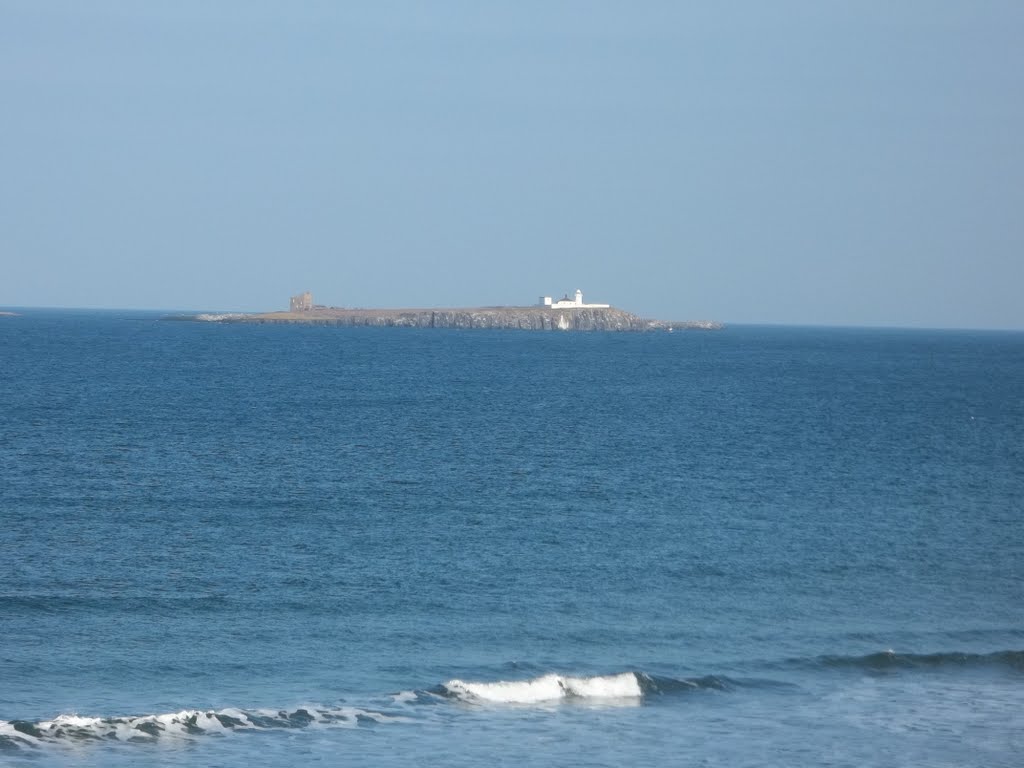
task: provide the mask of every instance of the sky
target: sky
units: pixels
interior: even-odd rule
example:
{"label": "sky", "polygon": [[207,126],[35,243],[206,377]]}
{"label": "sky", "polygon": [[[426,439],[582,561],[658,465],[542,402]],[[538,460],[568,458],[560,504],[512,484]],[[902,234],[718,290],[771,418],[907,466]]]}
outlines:
{"label": "sky", "polygon": [[582,289],[586,301],[606,302],[651,318],[751,323],[1024,329],[1024,3],[1013,1],[794,2],[451,1],[358,3],[177,0],[168,2],[0,0],[0,305],[260,311],[286,308],[289,295],[310,289],[319,304],[356,307],[520,305]]}

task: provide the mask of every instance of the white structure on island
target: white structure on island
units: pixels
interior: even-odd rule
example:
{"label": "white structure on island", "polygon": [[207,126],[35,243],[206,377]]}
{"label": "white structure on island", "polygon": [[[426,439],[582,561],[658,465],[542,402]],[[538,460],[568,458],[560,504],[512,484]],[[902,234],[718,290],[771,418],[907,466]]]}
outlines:
{"label": "white structure on island", "polygon": [[583,295],[581,290],[577,289],[575,293],[575,299],[570,299],[568,295],[554,302],[550,296],[541,296],[539,302],[539,306],[555,309],[598,308],[609,308],[610,304],[586,303],[583,302]]}

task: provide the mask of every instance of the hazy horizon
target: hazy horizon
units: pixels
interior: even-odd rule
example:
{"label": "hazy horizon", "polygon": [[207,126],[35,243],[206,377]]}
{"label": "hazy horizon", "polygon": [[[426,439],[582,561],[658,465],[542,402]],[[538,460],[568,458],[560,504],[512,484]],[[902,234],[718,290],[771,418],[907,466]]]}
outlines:
{"label": "hazy horizon", "polygon": [[826,7],[812,1],[691,7],[670,3],[381,3],[366,7],[269,2],[135,6],[112,0],[93,2],[0,2],[0,93],[6,106],[0,141],[6,183],[0,185],[0,307],[263,311],[286,308],[288,296],[309,289],[320,304],[371,308],[524,305],[581,288],[587,299],[658,319],[803,326],[1024,329],[1024,186],[1024,106],[1018,98],[1024,78],[1024,5],[1002,2]]}
{"label": "hazy horizon", "polygon": [[[1023,333],[1024,328],[985,326],[896,325],[880,323],[840,323],[732,321],[720,318],[674,317],[657,317],[637,312],[632,313],[647,319],[674,322],[699,321],[714,321],[724,327],[815,329],[857,330],[958,331],[970,332]],[[137,307],[0,305],[0,312],[10,311],[17,315],[23,312],[61,312],[134,313],[158,315],[189,315],[194,313],[255,314],[286,310],[279,307],[259,310],[242,310],[225,307]],[[413,307],[353,306],[335,308],[362,310],[384,310],[389,309],[412,310],[418,309],[451,310],[482,308],[466,305]],[[532,305],[502,304],[491,307],[515,309],[527,307]],[[612,307],[631,312],[628,307]],[[694,332],[705,332],[702,328]]]}

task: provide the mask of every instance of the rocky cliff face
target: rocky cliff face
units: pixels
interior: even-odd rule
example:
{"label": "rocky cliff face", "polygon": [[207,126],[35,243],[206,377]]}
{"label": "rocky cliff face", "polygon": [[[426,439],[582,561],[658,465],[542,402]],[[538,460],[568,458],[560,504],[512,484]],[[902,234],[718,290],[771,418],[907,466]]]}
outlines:
{"label": "rocky cliff face", "polygon": [[487,309],[483,310],[439,310],[427,312],[409,312],[377,316],[352,317],[352,324],[473,329],[477,328],[539,330],[629,331],[642,330],[646,324],[642,319],[620,310],[604,309],[583,309],[566,311],[521,309]]}
{"label": "rocky cliff face", "polygon": [[713,329],[721,326],[708,322],[670,322],[646,320],[635,315],[615,308],[554,310],[546,307],[497,307],[470,309],[411,309],[407,310],[349,309],[325,308],[299,312],[283,312],[256,314],[199,315],[193,319],[220,322],[326,324],[327,325],[394,327],[485,329],[605,331],[634,331],[686,329],[690,328]]}

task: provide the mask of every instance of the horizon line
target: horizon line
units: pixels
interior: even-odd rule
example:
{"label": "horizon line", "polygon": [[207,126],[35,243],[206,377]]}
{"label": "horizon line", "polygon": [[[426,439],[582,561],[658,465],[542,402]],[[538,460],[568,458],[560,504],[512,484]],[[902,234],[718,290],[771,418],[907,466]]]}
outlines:
{"label": "horizon line", "polygon": [[[939,331],[981,331],[1015,333],[1024,332],[1024,327],[990,326],[972,325],[968,326],[916,325],[903,325],[884,322],[861,321],[846,323],[802,321],[798,322],[782,321],[739,321],[717,320],[726,328],[748,327],[753,328],[796,328],[815,329]],[[134,312],[150,314],[199,313],[226,314],[268,314],[267,310],[232,310],[222,309],[119,307],[31,305],[0,304],[0,312],[39,311],[74,312]],[[377,310],[398,309],[471,309],[452,307],[396,308],[358,307],[330,307],[336,309]],[[494,305],[480,308],[544,308],[534,305]],[[269,312],[287,312],[287,310],[270,310]],[[678,320],[662,322],[687,322]]]}

